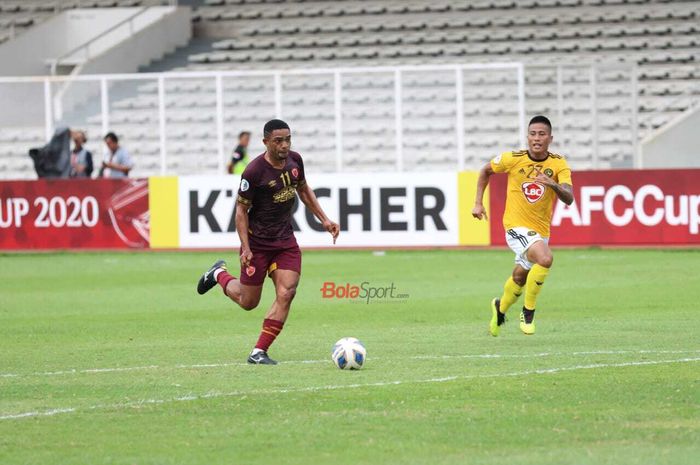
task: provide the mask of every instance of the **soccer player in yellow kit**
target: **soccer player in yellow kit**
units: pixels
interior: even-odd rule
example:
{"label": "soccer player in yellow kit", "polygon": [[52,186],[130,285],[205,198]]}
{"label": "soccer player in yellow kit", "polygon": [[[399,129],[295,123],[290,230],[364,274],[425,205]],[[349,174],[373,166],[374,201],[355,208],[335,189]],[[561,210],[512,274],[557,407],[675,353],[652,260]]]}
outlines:
{"label": "soccer player in yellow kit", "polygon": [[529,121],[527,138],[529,150],[506,152],[494,158],[480,170],[477,186],[476,200],[472,213],[474,218],[488,220],[483,203],[483,196],[491,175],[495,173],[508,173],[506,205],[503,220],[507,243],[515,254],[515,268],[505,284],[502,297],[493,299],[491,304],[492,316],[488,330],[492,336],[498,336],[501,326],[505,321],[505,314],[509,307],[514,304],[525,289],[524,305],[520,318],[520,330],[527,335],[535,334],[534,316],[536,299],[553,263],[552,253],[548,245],[552,210],[555,197],[569,205],[573,202],[571,171],[563,156],[548,152],[549,146],[553,140],[551,122],[544,116],[535,116]]}

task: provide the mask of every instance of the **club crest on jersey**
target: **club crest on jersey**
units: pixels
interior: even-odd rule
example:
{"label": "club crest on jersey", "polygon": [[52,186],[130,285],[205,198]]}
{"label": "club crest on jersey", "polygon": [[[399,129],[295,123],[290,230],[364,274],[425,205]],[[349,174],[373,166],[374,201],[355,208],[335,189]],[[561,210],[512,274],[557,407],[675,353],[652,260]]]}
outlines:
{"label": "club crest on jersey", "polygon": [[245,271],[248,276],[251,277],[255,274],[256,268],[253,266],[251,265],[246,267]]}
{"label": "club crest on jersey", "polygon": [[545,186],[538,183],[532,182],[526,182],[522,184],[522,190],[526,198],[530,203],[534,203],[541,199],[545,192]]}
{"label": "club crest on jersey", "polygon": [[298,174],[298,170],[297,168],[293,168],[291,171],[292,176],[295,178],[297,178],[299,173]]}
{"label": "club crest on jersey", "polygon": [[243,179],[242,178],[240,186],[240,190],[243,192],[247,191],[249,188],[249,184],[247,180]]}
{"label": "club crest on jersey", "polygon": [[544,171],[544,174],[548,176],[548,177],[552,177],[553,175],[554,174],[552,169],[548,168],[547,167]]}

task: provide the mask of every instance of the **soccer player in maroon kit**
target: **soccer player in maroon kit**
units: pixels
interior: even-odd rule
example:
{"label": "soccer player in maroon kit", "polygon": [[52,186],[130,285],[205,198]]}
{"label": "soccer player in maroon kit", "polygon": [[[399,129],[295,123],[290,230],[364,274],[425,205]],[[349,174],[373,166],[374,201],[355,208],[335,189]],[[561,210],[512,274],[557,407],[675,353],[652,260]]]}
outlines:
{"label": "soccer player in maroon kit", "polygon": [[289,126],[283,121],[275,119],[265,123],[263,141],[267,151],[253,160],[243,172],[238,193],[235,221],[241,244],[240,251],[241,274],[239,280],[229,274],[224,260],[217,261],[199,280],[197,290],[200,295],[206,293],[218,283],[223,289],[224,294],[245,310],[253,310],[259,303],[265,276],[269,274],[275,286],[276,297],[267,314],[257,343],[247,359],[248,363],[272,365],[278,363],[268,357],[267,350],[282,330],[298,285],[301,269],[301,252],[294,235],[291,221],[296,194],[321,222],[323,226],[332,236],[334,244],[340,232],[339,224],[329,220],[320,205],[313,191],[306,182],[303,161],[299,153],[291,151],[291,134]]}

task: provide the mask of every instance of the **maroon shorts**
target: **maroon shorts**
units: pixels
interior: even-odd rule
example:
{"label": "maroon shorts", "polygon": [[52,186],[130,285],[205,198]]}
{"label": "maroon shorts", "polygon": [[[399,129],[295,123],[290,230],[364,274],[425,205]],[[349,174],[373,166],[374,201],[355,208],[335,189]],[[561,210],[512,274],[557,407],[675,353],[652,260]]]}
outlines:
{"label": "maroon shorts", "polygon": [[242,284],[254,286],[262,285],[266,275],[270,276],[272,272],[279,269],[295,271],[301,274],[301,253],[300,248],[296,244],[290,247],[273,249],[264,247],[262,248],[256,248],[251,242],[251,250],[253,257],[249,266],[241,265],[241,269],[240,280]]}

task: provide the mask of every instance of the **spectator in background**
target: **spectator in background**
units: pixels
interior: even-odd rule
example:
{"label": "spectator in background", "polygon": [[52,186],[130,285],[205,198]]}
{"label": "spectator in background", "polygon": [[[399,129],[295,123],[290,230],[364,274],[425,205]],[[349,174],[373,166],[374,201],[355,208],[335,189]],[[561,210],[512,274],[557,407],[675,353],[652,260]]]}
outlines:
{"label": "spectator in background", "polygon": [[249,162],[249,159],[247,153],[247,148],[249,144],[251,132],[244,131],[239,134],[237,147],[233,151],[230,163],[228,165],[227,170],[229,174],[242,174]]}
{"label": "spectator in background", "polygon": [[109,151],[107,158],[107,160],[103,161],[100,173],[100,177],[115,178],[126,178],[134,165],[128,152],[124,148],[119,145],[117,136],[112,132],[110,132],[105,136],[104,141]]}
{"label": "spectator in background", "polygon": [[71,135],[74,145],[74,147],[71,153],[71,165],[70,178],[90,178],[93,171],[93,161],[92,154],[83,146],[87,141],[85,132],[81,131],[71,131]]}

